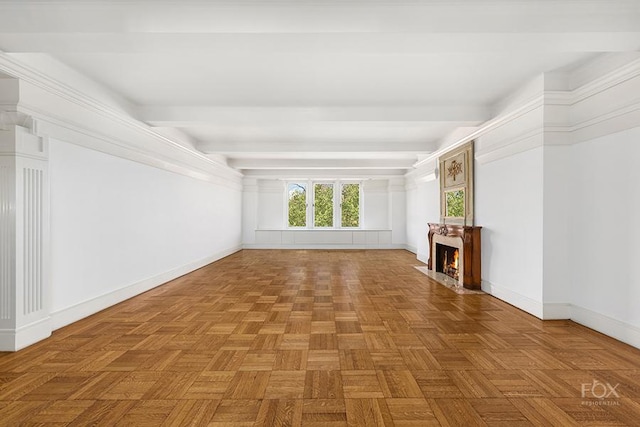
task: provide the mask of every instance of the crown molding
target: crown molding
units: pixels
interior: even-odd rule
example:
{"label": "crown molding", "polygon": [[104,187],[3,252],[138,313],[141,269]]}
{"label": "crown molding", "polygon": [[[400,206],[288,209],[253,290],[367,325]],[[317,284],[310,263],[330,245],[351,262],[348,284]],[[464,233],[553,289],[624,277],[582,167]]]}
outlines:
{"label": "crown molding", "polygon": [[[414,169],[419,169],[427,165],[432,162],[437,162],[438,157],[449,151],[462,145],[472,140],[479,138],[488,133],[520,118],[543,106],[544,104],[544,98],[543,94],[539,94],[524,101],[520,106],[509,112],[488,121],[466,136],[461,138],[452,144],[441,148],[413,165]],[[479,151],[476,151],[476,158],[486,150],[490,150],[490,146]]]}
{"label": "crown molding", "polygon": [[545,105],[570,106],[575,103],[575,99],[574,95],[572,91],[546,90],[544,94]]}
{"label": "crown molding", "polygon": [[[476,148],[475,159],[482,163],[487,163],[544,145],[572,145],[605,135],[638,126],[640,119],[640,101],[637,95],[637,89],[640,85],[640,59],[636,59],[573,90],[562,91],[556,90],[541,90],[538,94],[520,100],[520,104],[511,110],[485,123],[472,132],[449,145],[441,148],[413,165],[414,169],[405,175],[419,182],[432,177],[433,163],[442,154],[471,140],[475,140],[525,116],[539,108],[543,108],[543,119],[537,129],[526,128],[487,144]],[[623,99],[617,98],[617,106],[613,106],[596,98],[615,88],[622,92]],[[581,113],[588,118],[579,121],[571,111],[579,107],[585,111]],[[623,85],[629,85],[628,91]],[[525,89],[532,85],[528,84]]]}
{"label": "crown molding", "polygon": [[571,91],[572,105],[582,101],[599,93],[605,91],[626,81],[640,76],[640,58],[639,58],[589,82]]}
{"label": "crown molding", "polygon": [[434,181],[438,179],[438,164],[437,159],[433,159],[427,163],[423,163],[419,169],[415,169],[411,171],[405,175],[406,180],[413,185]]}
{"label": "crown molding", "polygon": [[638,126],[640,122],[640,99],[637,94],[640,90],[640,59],[637,59],[599,77],[572,91],[545,91],[545,123],[544,128],[545,134],[544,145],[570,145],[579,143],[608,134],[617,132]]}
{"label": "crown molding", "polygon": [[575,89],[566,91],[558,90],[544,90],[545,105],[554,105],[573,106],[587,99],[623,83],[640,76],[640,58],[636,60],[626,64],[615,70],[598,77],[587,83]]}
{"label": "crown molding", "polygon": [[33,117],[37,124],[38,133],[51,137],[140,163],[188,176],[193,178],[241,189],[242,174],[221,162],[210,158],[155,131],[146,124],[135,119],[125,111],[117,109],[100,100],[79,91],[24,64],[0,50],[0,71],[19,79],[21,87],[20,99],[16,106],[17,110]]}
{"label": "crown molding", "polygon": [[540,129],[535,129],[528,132],[526,132],[516,137],[510,138],[499,143],[493,144],[489,147],[475,154],[475,158],[480,164],[484,164],[530,150],[544,145],[544,132]]}

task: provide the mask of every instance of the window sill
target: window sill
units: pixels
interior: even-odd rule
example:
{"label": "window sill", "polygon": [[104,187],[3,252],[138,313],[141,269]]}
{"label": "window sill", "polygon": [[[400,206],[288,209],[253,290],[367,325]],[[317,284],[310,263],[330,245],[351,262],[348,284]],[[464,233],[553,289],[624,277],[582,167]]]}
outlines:
{"label": "window sill", "polygon": [[392,231],[389,229],[261,229],[255,231],[255,243],[259,245],[268,245],[274,247],[287,247],[298,246],[313,247],[330,245],[341,247],[374,247],[391,245]]}
{"label": "window sill", "polygon": [[363,231],[391,231],[391,229],[377,228],[330,228],[307,228],[301,227],[299,228],[278,228],[260,229],[256,229],[255,232],[268,231],[292,231],[296,232],[299,231],[306,231],[304,232],[313,231],[320,232],[329,231],[333,232],[338,231],[352,232]]}

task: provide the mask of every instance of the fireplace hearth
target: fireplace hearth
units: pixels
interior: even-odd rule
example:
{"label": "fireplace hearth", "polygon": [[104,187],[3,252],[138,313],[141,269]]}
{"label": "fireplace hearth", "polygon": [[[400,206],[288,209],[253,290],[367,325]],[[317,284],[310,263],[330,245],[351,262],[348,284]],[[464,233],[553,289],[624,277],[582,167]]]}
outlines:
{"label": "fireplace hearth", "polygon": [[428,235],[430,254],[428,265],[430,270],[444,274],[458,282],[459,286],[469,289],[477,290],[481,288],[481,227],[445,224],[439,224],[429,223],[429,231]]}

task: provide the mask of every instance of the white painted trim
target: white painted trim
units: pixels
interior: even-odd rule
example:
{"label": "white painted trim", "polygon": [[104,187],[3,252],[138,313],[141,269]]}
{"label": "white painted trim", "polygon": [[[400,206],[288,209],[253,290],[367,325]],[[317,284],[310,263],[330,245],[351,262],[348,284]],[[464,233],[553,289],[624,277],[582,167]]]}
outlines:
{"label": "white painted trim", "polygon": [[[564,126],[558,123],[551,125],[540,123],[540,129],[531,130],[508,140],[475,152],[475,159],[482,163],[487,163],[531,149],[543,144],[558,145],[572,145],[608,134],[628,129],[637,126],[640,108],[640,103],[636,102],[613,111],[605,104],[599,105],[592,118],[580,123],[567,122]],[[598,94],[629,80],[640,76],[640,59],[616,69],[571,91],[543,90],[536,96],[521,100],[519,106],[484,123],[474,131],[449,145],[443,147],[412,165],[415,169],[405,174],[419,182],[422,175],[429,180],[431,169],[426,165],[435,160],[444,153],[469,141],[480,137],[539,108],[550,105],[565,106],[569,108]],[[629,93],[629,97],[635,97],[635,93]]]}
{"label": "white painted trim", "polygon": [[567,319],[625,343],[640,349],[640,327],[585,308],[567,303],[541,303],[507,289],[496,286],[486,281],[482,281],[482,290],[487,293],[543,320],[554,320]]}
{"label": "white painted trim", "polygon": [[16,329],[4,329],[0,330],[0,351],[17,351],[29,346],[50,336],[52,330],[51,319],[50,317],[46,317]]}
{"label": "white painted trim", "polygon": [[571,317],[572,308],[571,304],[565,303],[543,303],[543,320],[553,320],[570,319]]}
{"label": "white painted trim", "polygon": [[640,328],[636,326],[613,318],[593,311],[585,308],[573,305],[571,308],[571,320],[582,325],[604,334],[635,347],[640,349]]}
{"label": "white painted trim", "polygon": [[568,88],[575,90],[594,83],[600,79],[613,73],[618,73],[626,67],[630,66],[640,58],[638,52],[628,51],[624,52],[611,52],[597,55],[595,59],[588,62],[582,66],[565,74],[566,79],[564,83],[569,85]]}
{"label": "white painted trim", "polygon": [[640,59],[638,59],[618,68],[579,87],[570,92],[571,94],[571,103],[573,104],[577,103],[633,78],[640,76]]}
{"label": "white painted trim", "polygon": [[268,228],[256,229],[255,231],[265,232],[265,231],[288,232],[312,232],[316,233],[337,232],[342,232],[346,233],[351,232],[390,232],[393,230],[390,228],[365,228],[347,227],[339,228],[341,227],[332,228],[328,227],[322,228],[318,227],[314,228],[298,227],[291,227],[287,228]]}
{"label": "white painted trim", "polygon": [[405,249],[408,251],[413,253],[417,255],[417,247],[410,245],[405,245]]}
{"label": "white painted trim", "polygon": [[531,99],[518,108],[510,112],[488,121],[473,132],[450,145],[442,148],[434,152],[428,156],[414,164],[414,168],[418,168],[430,162],[435,161],[443,154],[470,141],[519,118],[543,106],[544,104],[544,97],[542,93]]}
{"label": "white painted trim", "polygon": [[545,105],[564,106],[569,106],[573,104],[574,100],[573,92],[564,90],[545,90],[544,93]]}
{"label": "white painted trim", "polygon": [[507,141],[503,141],[492,144],[484,149],[475,153],[475,159],[480,164],[486,164],[504,158],[513,156],[520,153],[540,147],[544,144],[544,133],[542,128],[533,130],[512,138]]}
{"label": "white painted trim", "polygon": [[409,186],[412,188],[417,188],[418,184],[430,182],[437,180],[438,176],[438,170],[436,166],[430,167],[424,166],[419,170],[410,171],[406,176],[407,182],[405,187]]}
{"label": "white painted trim", "polygon": [[107,293],[64,309],[51,313],[53,331],[126,300],[177,278],[218,260],[241,250],[240,245],[229,249],[218,252],[210,256],[204,258],[173,269],[155,276],[126,286]]}
{"label": "white painted trim", "polygon": [[404,244],[374,244],[370,245],[336,244],[290,244],[292,245],[284,244],[244,244],[242,248],[250,250],[253,249],[281,249],[304,250],[318,250],[316,249],[325,250],[383,250],[398,249],[412,251]]}
{"label": "white painted trim", "polygon": [[640,103],[638,103],[613,111],[607,112],[603,111],[594,118],[586,122],[572,128],[571,137],[571,144],[575,144],[634,128],[638,126],[640,122]]}
{"label": "white painted trim", "polygon": [[543,314],[543,305],[541,302],[525,296],[504,287],[498,286],[482,279],[481,289],[486,293],[491,295],[520,309],[541,319]]}
{"label": "white painted trim", "polygon": [[0,51],[0,70],[42,91],[43,98],[55,97],[57,108],[54,112],[51,108],[32,104],[33,100],[20,99],[17,105],[18,110],[35,118],[38,132],[44,132],[46,136],[80,145],[112,155],[199,179],[234,187],[241,188],[241,173],[225,164],[159,133],[151,127],[135,118],[127,111],[122,111],[111,106],[105,102],[42,73]]}
{"label": "white painted trim", "polygon": [[417,254],[417,259],[427,265],[428,265],[429,253],[422,253],[418,251]]}
{"label": "white painted trim", "polygon": [[[169,157],[151,149],[145,150],[97,131],[84,127],[80,127],[48,113],[46,117],[37,119],[42,133],[49,137],[86,148],[145,165],[180,174],[188,177],[221,185],[234,189],[242,189],[241,175],[230,175],[228,171],[209,166],[205,169],[202,162],[198,165],[193,162],[187,162],[174,158]],[[41,114],[25,108],[23,110],[28,111],[38,118]]]}

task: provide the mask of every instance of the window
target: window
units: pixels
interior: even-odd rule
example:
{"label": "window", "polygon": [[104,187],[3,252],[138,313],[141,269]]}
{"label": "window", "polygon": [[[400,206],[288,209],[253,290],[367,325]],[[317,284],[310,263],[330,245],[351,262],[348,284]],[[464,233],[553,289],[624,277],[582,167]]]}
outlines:
{"label": "window", "polygon": [[289,183],[287,187],[288,197],[288,227],[306,227],[307,222],[306,219],[307,215],[306,184],[302,183]]}
{"label": "window", "polygon": [[360,227],[360,184],[356,183],[349,183],[347,184],[342,184],[341,199],[341,227]]}
{"label": "window", "polygon": [[314,199],[313,208],[314,227],[333,227],[334,223],[334,187],[332,183],[314,183]]}
{"label": "window", "polygon": [[287,207],[288,217],[287,226],[291,228],[298,227],[323,228],[360,228],[361,206],[361,186],[359,182],[321,181],[313,182],[299,181],[287,183]]}

